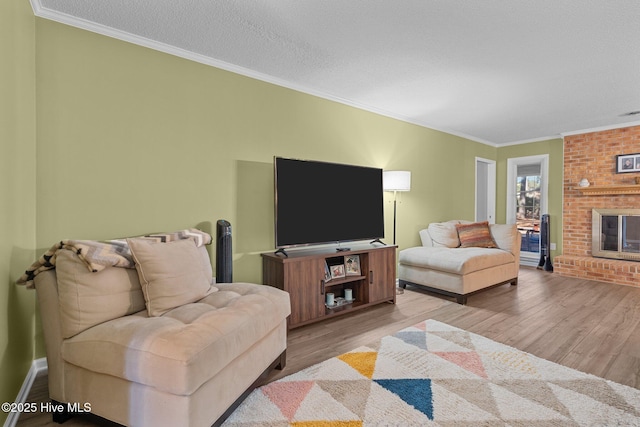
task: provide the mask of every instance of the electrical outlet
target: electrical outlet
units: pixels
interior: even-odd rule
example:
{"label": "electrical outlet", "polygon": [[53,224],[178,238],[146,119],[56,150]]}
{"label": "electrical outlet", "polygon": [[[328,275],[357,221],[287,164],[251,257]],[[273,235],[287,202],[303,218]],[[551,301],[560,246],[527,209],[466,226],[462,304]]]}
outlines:
{"label": "electrical outlet", "polygon": [[556,243],[550,243],[550,250],[556,250]]}

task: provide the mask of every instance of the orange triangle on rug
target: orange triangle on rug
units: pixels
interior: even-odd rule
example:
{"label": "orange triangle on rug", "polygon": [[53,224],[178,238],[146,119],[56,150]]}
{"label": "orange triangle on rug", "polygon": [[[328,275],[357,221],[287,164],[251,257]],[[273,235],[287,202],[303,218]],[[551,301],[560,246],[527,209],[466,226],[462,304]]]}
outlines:
{"label": "orange triangle on rug", "polygon": [[315,381],[292,381],[290,382],[275,382],[268,384],[262,388],[263,393],[276,405],[287,419],[291,420],[313,386]]}
{"label": "orange triangle on rug", "polygon": [[464,369],[484,378],[488,378],[482,361],[479,355],[475,352],[432,352],[436,355],[459,366]]}

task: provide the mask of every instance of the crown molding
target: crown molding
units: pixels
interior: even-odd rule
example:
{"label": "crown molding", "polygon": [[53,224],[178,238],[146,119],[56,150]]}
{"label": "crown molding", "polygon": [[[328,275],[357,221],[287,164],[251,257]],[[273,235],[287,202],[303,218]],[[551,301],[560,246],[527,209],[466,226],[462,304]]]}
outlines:
{"label": "crown molding", "polygon": [[427,122],[400,115],[365,104],[346,99],[338,96],[301,85],[223,61],[143,37],[44,7],[40,0],[30,0],[35,16],[123,41],[217,68],[257,80],[352,107],[397,120],[462,138],[497,148],[543,141],[560,138],[567,136],[640,125],[640,121],[631,122],[602,127],[565,132],[555,135],[503,143],[497,143],[460,132],[435,126]]}
{"label": "crown molding", "polygon": [[499,147],[503,147],[517,145],[533,143],[538,142],[547,141],[556,139],[560,139],[562,138],[561,134],[555,134],[557,135],[552,135],[548,136],[535,138],[531,139],[515,141],[502,144],[499,145]]}
{"label": "crown molding", "polygon": [[603,131],[623,128],[636,126],[640,125],[640,121],[635,121],[633,122],[629,122],[612,125],[604,126],[593,128],[579,130],[566,132],[559,134],[563,137],[584,134]]}
{"label": "crown molding", "polygon": [[495,147],[499,145],[489,141],[466,134],[434,126],[428,123],[393,113],[361,103],[355,102],[332,94],[317,90],[272,76],[222,61],[193,52],[116,29],[44,7],[40,0],[30,0],[35,16],[123,41],[217,68],[247,77],[338,103],[408,123],[442,132]]}

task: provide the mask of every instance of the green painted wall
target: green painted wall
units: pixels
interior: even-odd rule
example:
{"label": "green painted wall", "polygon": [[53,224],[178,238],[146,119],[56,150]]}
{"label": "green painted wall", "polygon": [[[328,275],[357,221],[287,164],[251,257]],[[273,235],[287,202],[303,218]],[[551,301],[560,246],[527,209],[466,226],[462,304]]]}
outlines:
{"label": "green painted wall", "polygon": [[502,147],[498,149],[497,174],[496,185],[497,183],[496,223],[506,222],[507,159],[512,158],[549,154],[548,214],[550,215],[550,234],[551,242],[557,243],[556,250],[551,252],[552,258],[562,253],[562,212],[563,204],[562,200],[563,182],[563,142],[561,138],[525,144]]}
{"label": "green painted wall", "polygon": [[[56,23],[37,20],[38,191],[38,247],[43,249],[64,237],[98,239],[200,225],[210,231],[218,218],[228,219],[234,230],[234,279],[261,282],[260,252],[273,250],[273,155],[412,170],[413,190],[403,196],[399,209],[398,242],[402,248],[418,243],[417,230],[432,221],[457,216],[473,219],[474,156],[495,158],[496,148],[381,116]],[[389,195],[387,237],[392,236],[392,206]]]}
{"label": "green painted wall", "polygon": [[[2,117],[9,117],[16,126],[2,129],[3,162],[2,199],[2,228],[11,238],[3,243],[0,267],[8,285],[0,297],[8,315],[0,321],[0,350],[4,351],[0,375],[13,378],[2,391],[12,401],[33,357],[45,356],[38,321],[34,324],[34,294],[12,284],[16,277],[39,254],[61,238],[102,239],[197,226],[213,233],[216,219],[229,219],[234,229],[234,280],[261,282],[261,252],[273,250],[273,156],[281,156],[330,161],[412,171],[412,191],[399,194],[397,240],[400,248],[419,245],[418,231],[432,222],[455,218],[474,219],[475,157],[498,161],[498,223],[505,206],[503,191],[507,158],[549,152],[562,154],[560,140],[498,149],[449,134],[413,125],[53,22],[34,18],[25,0],[18,8],[13,0],[1,0],[0,28],[8,30],[12,43],[3,38],[2,53],[18,60],[0,81],[2,91],[18,90],[3,106]],[[392,242],[392,194],[385,195],[386,241]],[[563,181],[553,172],[552,183],[556,178],[559,192]],[[555,170],[554,153],[551,169]]]}
{"label": "green painted wall", "polygon": [[[35,108],[35,59],[34,26],[35,19],[27,1],[0,0],[0,237],[0,327],[0,402],[14,401],[31,364],[34,355],[35,293],[18,287],[14,283],[24,269],[34,259],[35,237]],[[0,425],[6,420],[7,414],[0,411]]]}

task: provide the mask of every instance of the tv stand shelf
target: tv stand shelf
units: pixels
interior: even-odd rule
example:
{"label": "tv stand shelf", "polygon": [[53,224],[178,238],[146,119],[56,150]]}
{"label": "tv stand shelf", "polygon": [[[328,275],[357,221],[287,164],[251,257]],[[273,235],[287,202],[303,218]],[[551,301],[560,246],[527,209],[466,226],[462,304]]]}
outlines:
{"label": "tv stand shelf", "polygon": [[325,282],[325,288],[341,285],[357,281],[365,280],[367,276],[346,276],[348,277],[337,279],[333,279],[329,282]]}
{"label": "tv stand shelf", "polygon": [[[263,266],[263,283],[287,291],[290,295],[292,313],[288,320],[288,325],[290,329],[319,321],[337,315],[341,315],[377,304],[385,302],[395,303],[396,261],[396,246],[376,246],[370,245],[352,245],[350,250],[338,252],[331,248],[289,251],[287,257],[271,252],[262,254]],[[356,254],[360,261],[360,274],[325,280],[326,263]],[[344,296],[344,289],[352,289],[353,302],[336,307],[326,307],[326,292],[333,292],[336,298]]]}

